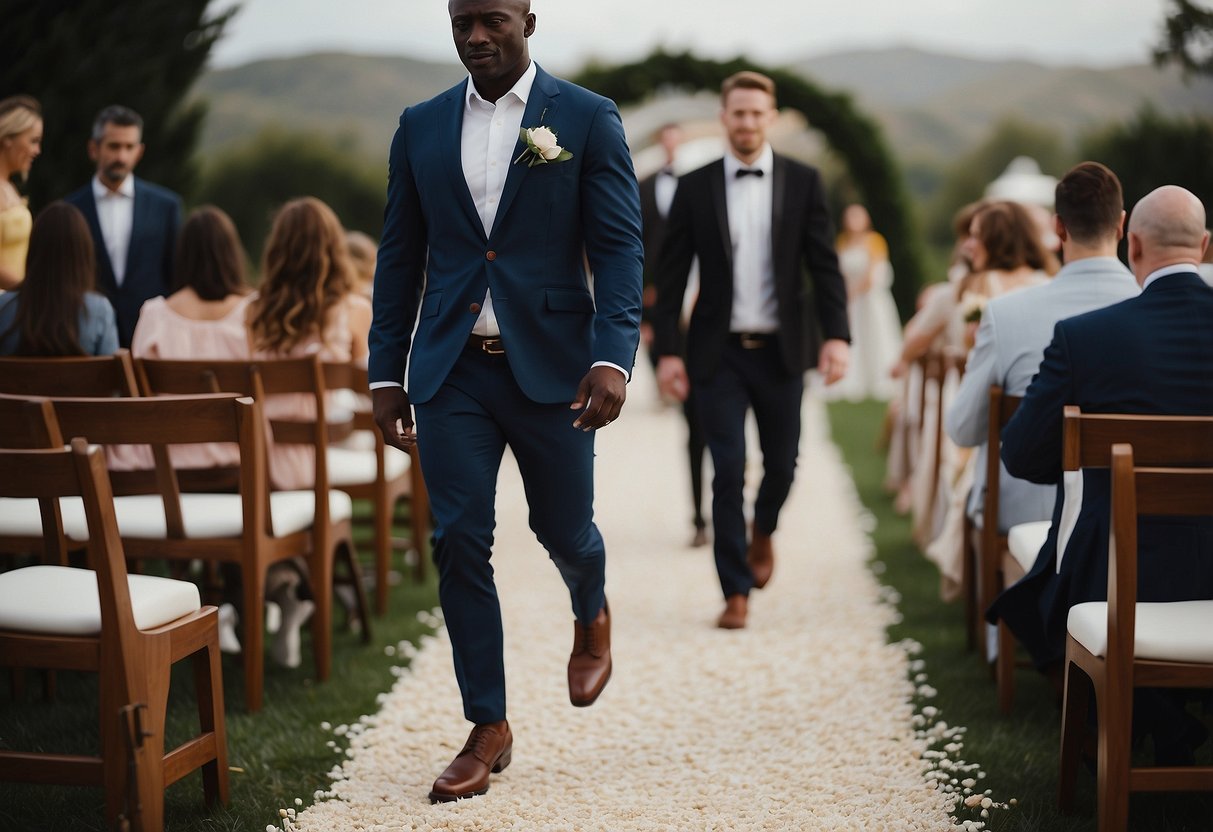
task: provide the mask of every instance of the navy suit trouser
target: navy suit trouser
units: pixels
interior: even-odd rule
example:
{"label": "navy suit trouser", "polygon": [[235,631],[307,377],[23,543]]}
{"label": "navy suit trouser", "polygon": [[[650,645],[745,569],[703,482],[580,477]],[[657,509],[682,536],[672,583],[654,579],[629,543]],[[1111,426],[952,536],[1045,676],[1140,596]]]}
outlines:
{"label": "navy suit trouser", "polygon": [[800,436],[803,376],[787,374],[774,338],[758,349],[745,349],[731,336],[714,375],[693,380],[699,422],[713,461],[712,505],[715,561],[724,597],[749,593],[755,582],[746,561],[747,539],[744,506],[746,455],[745,425],[748,410],[753,408],[763,460],[763,476],[754,505],[754,530],[769,535],[776,530],[779,514],[793,482]]}
{"label": "navy suit trouser", "polygon": [[528,399],[516,383],[505,355],[490,355],[470,347],[464,350],[441,388],[430,401],[415,406],[419,452],[434,517],[433,556],[439,576],[439,592],[467,720],[479,724],[507,718],[501,613],[490,561],[495,523],[495,495],[500,464],[507,444],[518,463],[528,501],[530,526],[556,565],[571,594],[573,614],[583,623],[591,623],[604,605],[605,548],[593,518],[593,476],[594,434],[571,427],[576,414],[565,404],[540,404]]}

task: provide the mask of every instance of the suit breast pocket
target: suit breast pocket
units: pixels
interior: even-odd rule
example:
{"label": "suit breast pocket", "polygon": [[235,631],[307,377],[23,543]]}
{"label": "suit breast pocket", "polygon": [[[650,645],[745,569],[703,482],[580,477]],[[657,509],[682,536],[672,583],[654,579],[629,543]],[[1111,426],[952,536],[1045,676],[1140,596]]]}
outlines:
{"label": "suit breast pocket", "polygon": [[443,292],[434,292],[424,296],[421,305],[419,316],[422,319],[438,316],[440,309]]}

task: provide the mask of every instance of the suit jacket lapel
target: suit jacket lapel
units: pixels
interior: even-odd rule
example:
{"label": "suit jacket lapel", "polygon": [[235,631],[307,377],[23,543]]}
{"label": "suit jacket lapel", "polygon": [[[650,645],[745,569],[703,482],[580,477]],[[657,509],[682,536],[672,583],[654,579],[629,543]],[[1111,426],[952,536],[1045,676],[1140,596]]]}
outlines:
{"label": "suit jacket lapel", "polygon": [[[446,170],[451,183],[451,192],[468,219],[483,238],[485,236],[482,222],[478,214],[463,171],[461,152],[444,152]],[[444,104],[440,134],[443,138],[442,147],[459,149],[462,145],[462,124],[465,106],[466,84],[471,83],[470,79],[465,79],[464,83],[450,91]]]}
{"label": "suit jacket lapel", "polygon": [[772,179],[772,223],[771,227],[772,253],[772,263],[779,263],[778,253],[782,250],[784,224],[783,220],[785,205],[787,178],[787,168],[786,161],[777,154],[773,156]]}
{"label": "suit jacket lapel", "polygon": [[[536,127],[542,123],[551,127],[553,117],[557,114],[559,90],[553,78],[536,64],[536,74],[521,123],[522,129]],[[498,209],[494,221],[492,233],[499,227],[530,168],[525,162],[514,163],[527,145],[519,138],[510,159],[510,164]]]}
{"label": "suit jacket lapel", "polygon": [[718,229],[730,275],[732,271],[732,248],[730,228],[728,217],[724,175],[725,167],[722,159],[714,165],[718,168],[709,179],[711,187],[711,196],[714,207],[718,225]]}

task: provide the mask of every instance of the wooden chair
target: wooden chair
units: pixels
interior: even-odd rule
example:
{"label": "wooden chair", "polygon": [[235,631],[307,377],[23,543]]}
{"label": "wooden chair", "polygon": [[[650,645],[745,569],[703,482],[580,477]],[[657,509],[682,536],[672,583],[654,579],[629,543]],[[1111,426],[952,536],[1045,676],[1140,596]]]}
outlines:
{"label": "wooden chair", "polygon": [[[425,569],[425,543],[429,535],[429,512],[428,497],[416,450],[408,454],[386,445],[370,411],[354,409],[354,439],[361,440],[356,447],[330,447],[329,452],[330,485],[345,492],[355,499],[365,499],[371,502],[376,576],[376,612],[381,615],[387,611],[388,579],[392,549],[398,547],[413,553],[416,559],[414,567],[417,580],[423,580]],[[324,363],[325,383],[328,390],[348,390],[364,395],[369,391],[367,369],[350,363],[330,363]],[[411,536],[403,539],[391,537],[392,522],[397,504],[402,501],[409,501]]]}
{"label": "wooden chair", "polygon": [[[1129,758],[1134,687],[1213,688],[1213,643],[1209,638],[1209,622],[1213,620],[1213,600],[1158,603],[1137,603],[1137,520],[1144,515],[1210,515],[1213,511],[1213,468],[1147,468],[1135,464],[1135,446],[1118,443],[1111,448],[1111,528],[1108,571],[1108,601],[1080,604],[1069,610],[1058,803],[1064,811],[1072,808],[1076,772],[1087,735],[1088,680],[1094,685],[1098,719],[1097,788],[1098,829],[1102,832],[1127,830],[1130,791],[1213,791],[1213,767],[1133,767]],[[1204,439],[1197,458],[1206,464],[1213,448],[1213,418],[1194,420],[1190,436]],[[1182,438],[1172,436],[1175,457],[1187,456]]]}
{"label": "wooden chair", "polygon": [[121,349],[111,356],[52,357],[0,357],[0,393],[25,396],[73,396],[94,397],[139,395],[131,356],[128,350]]}
{"label": "wooden chair", "polygon": [[[68,544],[63,534],[59,500],[39,500],[38,512],[31,512],[31,501],[0,497],[0,556],[36,554],[43,563],[67,566]],[[0,449],[36,449],[59,448],[65,444],[48,399],[0,395]]]}
{"label": "wooden chair", "polygon": [[[1008,536],[999,530],[1001,467],[1000,463],[1001,431],[1017,410],[1022,398],[1005,394],[1000,386],[992,385],[989,392],[986,465],[982,475],[984,479],[983,520],[977,547],[977,603],[971,612],[978,624],[976,633],[982,656],[988,656],[987,631],[982,625],[984,613],[1002,590],[1022,578],[1030,567],[1012,555],[1008,542]],[[1008,627],[1000,620],[997,625],[998,654],[993,665],[1000,711],[1005,714],[1011,711],[1014,695],[1015,641]],[[1046,534],[1049,524],[1046,520],[1043,525]]]}
{"label": "wooden chair", "polygon": [[[99,674],[101,755],[97,757],[0,749],[0,780],[104,787],[107,826],[161,832],[165,787],[201,767],[206,802],[228,802],[228,768],[216,607],[200,607],[197,589],[190,583],[140,575],[128,576],[102,451],[76,438],[70,450],[0,451],[0,495],[30,500],[81,499],[87,521],[89,570],[50,565],[32,566],[0,574],[0,664],[93,672]],[[165,721],[172,663],[191,656],[201,730],[198,735],[165,754]]]}
{"label": "wooden chair", "polygon": [[[268,494],[264,448],[266,427],[257,401],[225,394],[117,399],[53,399],[54,411],[64,435],[84,436],[96,444],[150,444],[157,452],[156,487],[143,494],[123,495],[114,499],[119,531],[128,557],[180,561],[229,562],[240,567],[242,590],[242,616],[246,624],[243,657],[247,706],[251,712],[261,709],[263,695],[263,603],[266,574],[272,564],[303,556],[320,575],[330,574],[331,557],[315,554],[314,544],[312,492]],[[166,445],[229,441],[240,447],[239,491],[235,493],[180,493],[175,472],[167,463]],[[328,678],[330,649],[327,628],[314,639],[318,678]],[[88,538],[78,513],[63,505],[64,531],[71,541]],[[317,589],[317,609],[326,601],[325,594]]]}
{"label": "wooden chair", "polygon": [[[351,586],[364,644],[370,640],[370,624],[364,587],[352,537],[352,504],[347,494],[331,488],[328,470],[328,447],[331,442],[350,433],[352,421],[329,422],[322,365],[316,357],[297,358],[219,361],[215,360],[195,361],[159,359],[136,359],[136,376],[144,396],[174,395],[219,392],[248,396],[263,404],[270,395],[296,393],[308,396],[314,402],[314,417],[288,421],[272,420],[272,438],[275,443],[310,445],[314,450],[314,484],[310,490],[273,492],[273,501],[286,502],[309,495],[309,578],[317,605],[311,621],[318,678],[328,678],[331,653],[332,595],[337,557],[345,566],[345,575],[339,580]],[[243,610],[240,615],[247,629],[252,626]],[[268,460],[263,442],[262,459]]]}

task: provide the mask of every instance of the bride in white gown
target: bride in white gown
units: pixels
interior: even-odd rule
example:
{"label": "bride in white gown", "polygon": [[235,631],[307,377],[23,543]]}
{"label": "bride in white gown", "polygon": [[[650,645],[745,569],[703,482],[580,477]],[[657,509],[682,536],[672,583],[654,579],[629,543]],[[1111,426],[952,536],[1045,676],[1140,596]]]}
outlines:
{"label": "bride in white gown", "polygon": [[826,399],[857,401],[869,398],[885,401],[893,399],[898,384],[888,373],[900,356],[902,327],[890,289],[893,277],[886,240],[872,228],[869,214],[863,206],[853,203],[847,207],[842,217],[842,230],[837,239],[839,265],[846,282],[848,294],[848,313],[852,338],[850,367],[845,377],[834,385],[822,389]]}

